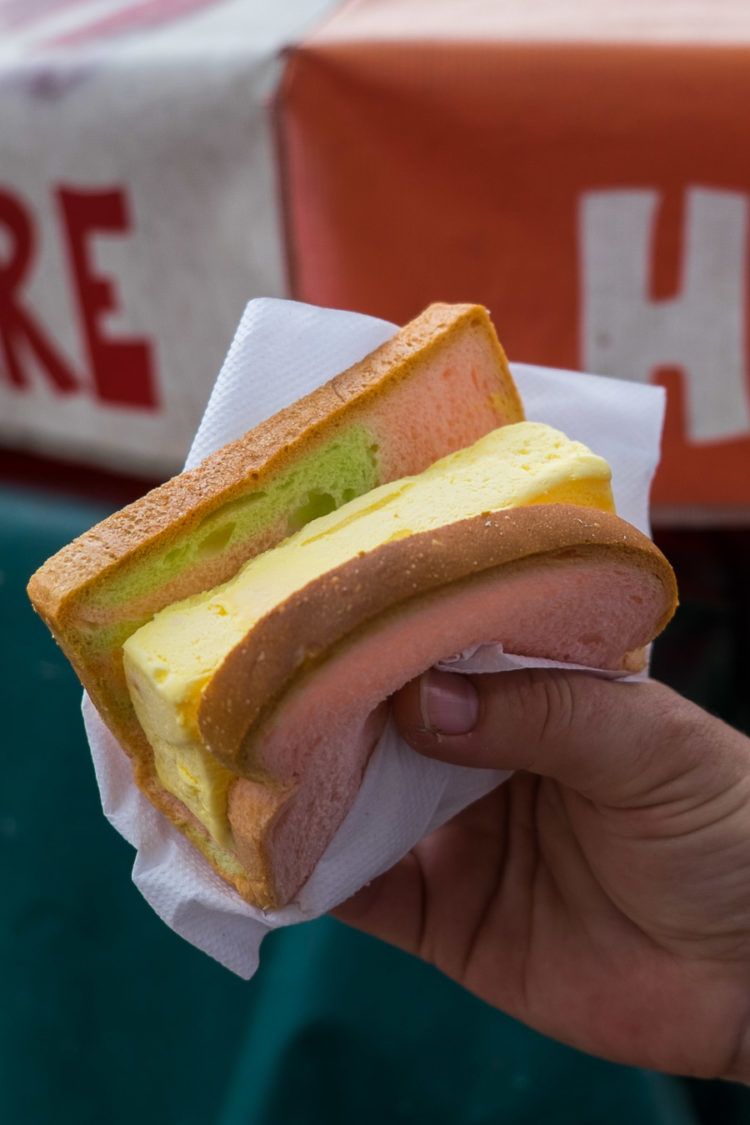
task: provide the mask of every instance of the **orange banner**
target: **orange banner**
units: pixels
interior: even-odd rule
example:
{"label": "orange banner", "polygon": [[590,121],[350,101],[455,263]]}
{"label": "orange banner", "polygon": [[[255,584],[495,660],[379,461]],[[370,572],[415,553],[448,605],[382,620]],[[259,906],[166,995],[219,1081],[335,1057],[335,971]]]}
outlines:
{"label": "orange banner", "polygon": [[489,306],[510,359],[666,384],[669,401],[662,465],[653,491],[657,519],[735,521],[750,513],[750,384],[748,377],[750,166],[745,107],[750,103],[750,35],[744,45],[654,39],[554,36],[554,23],[537,40],[485,24],[471,36],[471,3],[460,36],[426,38],[403,13],[427,14],[424,4],[405,2],[398,33],[378,34],[377,4],[347,5],[290,57],[277,105],[292,291],[302,301],[363,311],[403,323],[431,300],[479,300]]}

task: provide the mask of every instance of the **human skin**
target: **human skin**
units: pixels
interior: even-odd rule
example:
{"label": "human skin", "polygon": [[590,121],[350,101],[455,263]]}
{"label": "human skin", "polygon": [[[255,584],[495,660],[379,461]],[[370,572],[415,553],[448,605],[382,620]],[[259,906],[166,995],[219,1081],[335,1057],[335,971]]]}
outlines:
{"label": "human skin", "polygon": [[612,683],[585,674],[541,671],[467,677],[432,671],[406,687],[392,702],[397,723],[406,740],[421,754],[455,764],[518,770],[509,780],[420,843],[393,868],[334,911],[340,919],[424,959],[491,1004],[544,1033],[590,1053],[622,1063],[695,1076],[750,1080],[750,740],[659,683]]}

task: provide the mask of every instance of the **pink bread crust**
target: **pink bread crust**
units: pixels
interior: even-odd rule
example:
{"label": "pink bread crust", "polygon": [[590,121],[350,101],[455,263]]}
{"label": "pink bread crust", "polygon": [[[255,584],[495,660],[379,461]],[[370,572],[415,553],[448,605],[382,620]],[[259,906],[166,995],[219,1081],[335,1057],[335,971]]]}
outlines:
{"label": "pink bread crust", "polygon": [[198,716],[204,741],[217,758],[243,777],[230,790],[229,814],[238,853],[252,879],[252,899],[265,907],[281,905],[297,892],[352,804],[383,720],[382,701],[425,667],[473,644],[500,640],[512,652],[632,671],[641,649],[660,632],[674,612],[677,596],[673,569],[651,541],[615,515],[567,505],[542,505],[488,514],[390,543],[315,580],[259,622],[227,658],[204,692]]}
{"label": "pink bread crust", "polygon": [[[97,630],[153,613],[179,599],[213,587],[229,578],[248,558],[275,545],[289,530],[278,526],[240,549],[191,567],[181,577],[111,611],[91,605],[94,597],[128,567],[169,549],[179,535],[197,528],[207,517],[252,488],[258,488],[350,423],[370,426],[382,449],[381,482],[419,471],[452,449],[467,445],[496,426],[523,419],[523,408],[487,311],[482,306],[434,304],[365,359],[239,439],[91,529],[52,557],[32,577],[27,588],[32,602],[69,659],[99,713],[132,761],[135,780],[147,797],[204,853],[214,868],[246,898],[253,902],[254,875],[238,873],[236,863],[218,848],[185,806],[162,787],[155,773],[152,750],[134,714],[123,676],[121,640],[96,653]],[[452,411],[436,437],[428,423],[412,431],[410,418],[430,422],[430,403],[444,396]],[[260,796],[261,821],[269,815],[266,795]]]}

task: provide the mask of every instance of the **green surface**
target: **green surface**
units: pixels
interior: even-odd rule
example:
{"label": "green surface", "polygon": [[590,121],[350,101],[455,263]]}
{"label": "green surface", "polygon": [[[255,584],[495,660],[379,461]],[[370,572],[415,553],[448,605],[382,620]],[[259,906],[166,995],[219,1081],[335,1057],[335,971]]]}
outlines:
{"label": "green surface", "polygon": [[[0,490],[0,689],[4,727],[0,765],[0,864],[3,876],[0,918],[0,1118],[3,1125],[132,1125],[292,1125],[298,1123],[393,1122],[612,1125],[624,1123],[683,1125],[698,1122],[695,1091],[673,1080],[599,1062],[545,1040],[487,1007],[420,963],[326,919],[275,935],[266,942],[261,970],[252,983],[244,983],[180,940],[153,915],[130,881],[133,851],[108,825],[101,812],[80,718],[80,691],[74,676],[28,605],[23,590],[29,574],[49,553],[104,514],[103,509],[36,494]],[[746,1119],[747,1102],[705,1083],[700,1090],[710,1120],[726,1125]],[[710,1116],[723,1096],[721,1116]]]}

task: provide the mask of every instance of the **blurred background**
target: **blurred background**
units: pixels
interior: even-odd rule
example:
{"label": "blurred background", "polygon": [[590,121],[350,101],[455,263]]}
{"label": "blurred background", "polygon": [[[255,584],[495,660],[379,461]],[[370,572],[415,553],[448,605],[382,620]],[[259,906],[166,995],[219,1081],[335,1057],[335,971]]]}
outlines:
{"label": "blurred background", "polygon": [[748,210],[750,206],[750,8],[738,0],[523,0],[285,0],[274,15],[258,0],[0,0],[0,700],[5,727],[0,758],[0,1121],[11,1123],[175,1122],[184,1125],[360,1121],[731,1124],[750,1120],[750,1097],[743,1088],[673,1079],[589,1059],[529,1031],[470,997],[428,967],[326,919],[267,939],[261,972],[247,985],[185,944],[156,919],[130,882],[133,853],[103,819],[81,723],[79,684],[24,597],[29,574],[69,539],[180,468],[243,307],[254,296],[280,296],[407,321],[432,300],[486,303],[510,359],[664,384],[669,395],[662,459],[652,496],[655,538],[675,565],[682,594],[678,617],[655,647],[653,675],[749,732],[750,386],[748,379]]}

